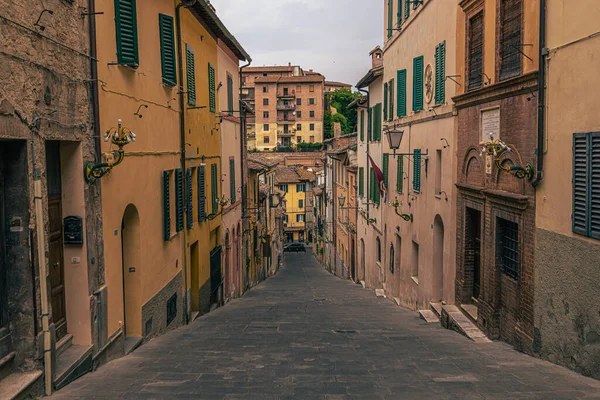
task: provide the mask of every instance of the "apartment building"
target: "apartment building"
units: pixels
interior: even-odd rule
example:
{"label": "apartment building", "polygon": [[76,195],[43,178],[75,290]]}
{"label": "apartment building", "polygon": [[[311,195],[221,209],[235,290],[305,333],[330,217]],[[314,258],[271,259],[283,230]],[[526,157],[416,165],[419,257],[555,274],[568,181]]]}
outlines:
{"label": "apartment building", "polygon": [[335,91],[342,89],[351,90],[353,85],[349,84],[340,82],[332,81],[325,81],[324,88],[325,86],[325,93],[327,93]]}
{"label": "apartment building", "polygon": [[276,169],[275,178],[275,185],[281,192],[285,193],[286,211],[284,218],[284,237],[286,242],[301,241],[305,241],[307,237],[306,224],[306,215],[307,193],[312,193],[311,189],[315,179],[314,173],[302,167],[292,167],[280,166]]}

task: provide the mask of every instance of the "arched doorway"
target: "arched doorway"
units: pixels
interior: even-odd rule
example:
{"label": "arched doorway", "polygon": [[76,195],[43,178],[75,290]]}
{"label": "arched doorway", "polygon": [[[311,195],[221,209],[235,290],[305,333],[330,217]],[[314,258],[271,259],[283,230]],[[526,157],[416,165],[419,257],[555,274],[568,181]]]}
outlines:
{"label": "arched doorway", "polygon": [[140,262],[140,220],[137,208],[133,204],[129,204],[126,208],[123,216],[121,229],[122,247],[123,294],[124,310],[124,325],[125,335],[129,337],[138,337],[142,336],[141,293],[141,276],[142,272]]}
{"label": "arched doorway", "polygon": [[432,301],[438,301],[443,300],[444,284],[444,225],[440,215],[436,215],[434,222],[433,258],[433,274]]}

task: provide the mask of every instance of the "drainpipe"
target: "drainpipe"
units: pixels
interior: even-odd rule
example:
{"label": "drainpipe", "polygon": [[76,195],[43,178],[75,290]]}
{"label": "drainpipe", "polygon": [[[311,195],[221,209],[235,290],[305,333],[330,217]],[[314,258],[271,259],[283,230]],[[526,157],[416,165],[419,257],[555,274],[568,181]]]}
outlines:
{"label": "drainpipe", "polygon": [[[366,94],[367,100],[366,98],[367,110],[367,117],[368,123],[366,140],[367,144],[366,154],[369,155],[369,151],[370,143],[369,138],[371,134],[371,118],[368,117],[369,115],[368,111],[370,104],[370,92],[360,88],[356,88],[361,92]],[[369,165],[370,165],[368,158],[367,161],[367,168],[365,172],[366,178],[366,182],[365,191],[369,192],[370,169]],[[369,211],[369,196],[367,194],[366,210],[367,220],[370,216]]]}
{"label": "drainpipe", "polygon": [[[242,190],[241,194],[242,198],[242,232],[241,236],[242,248],[242,254],[241,258],[242,266],[242,281],[244,281],[244,277],[246,270],[246,260],[248,253],[248,234],[243,233],[247,231],[246,227],[249,216],[248,217],[247,186],[247,175],[244,174],[244,155],[247,151],[247,143],[246,130],[247,132],[246,111],[242,103],[242,79],[243,69],[251,65],[252,61],[250,58],[247,63],[240,67],[238,76],[239,82],[239,98],[240,120],[240,149],[241,163],[240,161]],[[241,282],[240,285],[246,287],[245,282]]]}
{"label": "drainpipe", "polygon": [[[186,174],[186,164],[185,166],[186,154],[185,125],[185,103],[183,85],[184,80],[183,63],[182,43],[181,22],[181,17],[180,15],[182,7],[188,8],[196,4],[198,0],[193,0],[187,2],[183,1],[176,6],[177,50],[178,65],[179,79],[179,91],[180,119],[180,149],[181,153],[180,162],[182,173]],[[187,292],[188,288],[187,279],[187,249],[186,247],[187,241],[184,234],[184,239],[182,245],[183,269],[184,293],[184,308],[185,324],[189,323],[188,316]],[[183,183],[183,193],[188,193],[187,180],[184,176]],[[188,214],[191,211],[187,210]]]}
{"label": "drainpipe", "polygon": [[93,129],[94,145],[96,162],[101,162],[101,157],[100,123],[99,112],[98,75],[97,56],[97,38],[96,34],[95,5],[95,0],[88,0],[89,24],[88,22],[89,34],[90,60],[91,90]]}
{"label": "drainpipe", "polygon": [[543,178],[544,137],[545,127],[545,103],[546,91],[545,87],[546,73],[546,58],[547,54],[546,43],[546,0],[540,0],[540,15],[539,38],[539,63],[538,86],[538,122],[537,145],[537,175],[531,185],[535,188],[538,186]]}

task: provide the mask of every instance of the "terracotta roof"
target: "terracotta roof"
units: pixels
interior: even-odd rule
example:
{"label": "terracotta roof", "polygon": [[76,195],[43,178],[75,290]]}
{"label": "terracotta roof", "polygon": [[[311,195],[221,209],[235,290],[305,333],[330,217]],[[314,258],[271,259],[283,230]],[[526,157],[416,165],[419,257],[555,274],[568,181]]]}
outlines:
{"label": "terracotta roof", "polygon": [[328,86],[333,86],[346,87],[350,87],[353,85],[349,84],[340,82],[332,81],[325,81],[325,85]]}
{"label": "terracotta roof", "polygon": [[318,74],[319,75],[297,76],[280,77],[279,80],[280,83],[292,83],[313,82],[324,82],[324,78],[325,79],[322,75]]}
{"label": "terracotta roof", "polygon": [[369,71],[355,86],[358,88],[362,88],[368,86],[375,81],[378,77],[382,76],[384,71],[383,66],[379,66],[370,70]]}
{"label": "terracotta roof", "polygon": [[279,79],[279,77],[273,76],[269,77],[258,77],[255,79],[254,80],[255,83],[277,83]]}
{"label": "terracotta roof", "polygon": [[291,72],[294,70],[295,66],[264,66],[260,67],[256,66],[254,67],[247,67],[242,70],[245,72],[251,73],[254,72]]}
{"label": "terracotta roof", "polygon": [[312,172],[304,168],[296,168],[296,172],[302,180],[314,181],[315,179],[315,174]]}
{"label": "terracotta roof", "polygon": [[302,181],[300,177],[293,168],[280,166],[275,173],[275,177],[276,183],[298,183]]}
{"label": "terracotta roof", "polygon": [[313,190],[314,195],[318,196],[322,195],[323,191],[323,189],[319,187],[314,187]]}
{"label": "terracotta roof", "polygon": [[250,171],[254,171],[259,172],[264,170],[268,168],[268,167],[260,163],[250,160],[248,162],[248,168]]}
{"label": "terracotta roof", "polygon": [[248,156],[249,161],[252,161],[268,167],[273,167],[279,164],[283,164],[287,153],[274,153],[258,152],[256,153],[249,153]]}
{"label": "terracotta roof", "polygon": [[304,70],[306,71],[303,71],[305,75],[323,75],[318,72],[307,70],[309,71]]}

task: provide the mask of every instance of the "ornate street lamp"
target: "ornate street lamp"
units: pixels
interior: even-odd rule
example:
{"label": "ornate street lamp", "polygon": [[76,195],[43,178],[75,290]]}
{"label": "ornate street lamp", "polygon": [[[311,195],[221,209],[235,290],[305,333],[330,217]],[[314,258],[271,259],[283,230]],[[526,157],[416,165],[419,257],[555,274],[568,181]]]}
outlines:
{"label": "ornate street lamp", "polygon": [[408,214],[404,214],[399,212],[398,209],[401,204],[398,200],[397,198],[392,202],[389,204],[393,207],[394,207],[396,214],[402,218],[404,220],[408,222],[413,222],[413,215],[412,213]]}
{"label": "ornate street lamp", "polygon": [[343,196],[339,196],[338,199],[340,207],[343,208],[345,203],[345,197]]}
{"label": "ornate street lamp", "polygon": [[534,170],[532,165],[528,163],[525,167],[519,166],[502,166],[500,162],[500,158],[503,153],[512,151],[512,149],[501,140],[493,138],[493,134],[490,134],[490,140],[480,143],[483,147],[480,156],[486,155],[489,156],[493,156],[495,161],[497,168],[513,175],[519,179],[527,178],[528,180],[532,180],[534,175]]}
{"label": "ornate street lamp", "polygon": [[391,129],[387,131],[387,135],[389,147],[393,150],[394,157],[396,156],[396,152],[400,147],[402,140],[404,132],[404,131],[401,130]]}
{"label": "ornate street lamp", "polygon": [[125,157],[124,146],[136,140],[136,134],[128,128],[122,126],[122,120],[118,119],[118,127],[112,127],[105,132],[104,141],[108,142],[110,138],[112,144],[118,146],[118,150],[114,152],[115,161],[94,164],[91,162],[86,162],[84,165],[84,177],[86,182],[89,183],[95,179],[100,179],[123,161]]}

